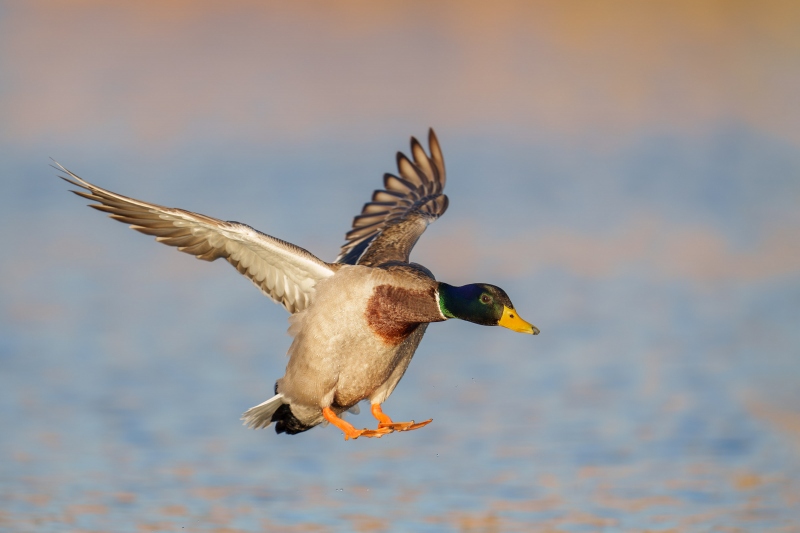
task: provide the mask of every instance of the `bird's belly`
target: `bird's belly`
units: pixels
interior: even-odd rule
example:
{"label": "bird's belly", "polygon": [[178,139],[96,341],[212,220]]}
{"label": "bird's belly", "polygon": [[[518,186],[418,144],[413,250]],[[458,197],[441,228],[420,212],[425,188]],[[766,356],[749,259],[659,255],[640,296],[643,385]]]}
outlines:
{"label": "bird's belly", "polygon": [[[402,338],[382,336],[374,330],[370,317],[379,310],[370,310],[369,304],[375,293],[375,287],[387,283],[382,272],[359,266],[346,266],[335,275],[317,284],[314,303],[305,310],[292,316],[289,331],[295,338],[289,350],[290,359],[284,377],[279,381],[278,390],[292,403],[317,408],[331,406],[345,410],[362,400],[371,398],[392,376],[399,366],[405,367],[414,350],[409,350]],[[410,326],[406,335],[410,335],[418,328]],[[399,376],[392,378],[395,385]]]}
{"label": "bird's belly", "polygon": [[362,400],[369,398],[375,390],[385,383],[398,364],[400,345],[389,344],[372,333],[367,326],[363,315],[340,314],[333,316],[305,316],[302,331],[297,334],[289,352],[290,358],[284,378],[279,381],[279,390],[293,402],[310,406],[349,408]]}
{"label": "bird's belly", "polygon": [[350,351],[346,349],[344,353],[347,358],[347,364],[340,367],[336,389],[333,400],[334,406],[349,407],[364,399],[369,398],[379,387],[385,383],[398,364],[398,347],[385,345],[370,338],[369,348],[365,342],[360,349]]}

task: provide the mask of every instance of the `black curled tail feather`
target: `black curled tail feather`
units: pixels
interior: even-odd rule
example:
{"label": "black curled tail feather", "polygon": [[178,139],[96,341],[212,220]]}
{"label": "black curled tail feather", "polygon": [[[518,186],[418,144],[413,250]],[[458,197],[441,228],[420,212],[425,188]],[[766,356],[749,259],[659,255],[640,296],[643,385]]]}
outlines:
{"label": "black curled tail feather", "polygon": [[272,415],[271,421],[275,423],[275,430],[277,434],[284,433],[294,435],[310,429],[315,426],[302,423],[291,411],[290,405],[286,404],[281,404]]}

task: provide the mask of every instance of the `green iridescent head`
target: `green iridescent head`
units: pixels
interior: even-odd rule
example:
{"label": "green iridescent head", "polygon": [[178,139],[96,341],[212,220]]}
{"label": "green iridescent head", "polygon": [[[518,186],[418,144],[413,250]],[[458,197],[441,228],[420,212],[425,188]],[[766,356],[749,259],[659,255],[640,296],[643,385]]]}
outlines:
{"label": "green iridescent head", "polygon": [[514,331],[536,335],[540,332],[536,327],[521,319],[516,312],[507,294],[500,288],[494,285],[479,283],[457,287],[439,282],[438,287],[440,311],[447,318],[457,318],[478,324],[494,326],[499,325]]}

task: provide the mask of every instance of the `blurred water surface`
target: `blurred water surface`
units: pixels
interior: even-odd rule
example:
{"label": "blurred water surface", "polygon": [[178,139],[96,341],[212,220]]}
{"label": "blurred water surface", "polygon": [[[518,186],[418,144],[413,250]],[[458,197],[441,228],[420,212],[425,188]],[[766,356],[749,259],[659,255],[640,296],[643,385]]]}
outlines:
{"label": "blurred water surface", "polygon": [[[799,531],[800,516],[800,132],[791,88],[798,89],[798,14],[779,3],[698,12],[689,3],[618,11],[575,4],[504,3],[491,12],[472,2],[429,9],[419,3],[303,8],[214,3],[119,3],[2,3],[2,186],[0,201],[0,424],[0,529],[11,531]],[[291,436],[241,428],[238,414],[269,396],[285,365],[287,315],[226,264],[197,262],[88,209],[46,165],[50,155],[84,178],[122,194],[243,222],[333,260],[350,222],[412,134],[422,138],[432,124],[445,150],[451,208],[422,237],[412,257],[449,283],[492,282],[507,290],[520,313],[543,330],[537,338],[453,321],[432,326],[385,410],[397,420],[434,418],[422,431],[347,442],[330,426]],[[350,419],[356,425],[375,425],[367,412]]]}

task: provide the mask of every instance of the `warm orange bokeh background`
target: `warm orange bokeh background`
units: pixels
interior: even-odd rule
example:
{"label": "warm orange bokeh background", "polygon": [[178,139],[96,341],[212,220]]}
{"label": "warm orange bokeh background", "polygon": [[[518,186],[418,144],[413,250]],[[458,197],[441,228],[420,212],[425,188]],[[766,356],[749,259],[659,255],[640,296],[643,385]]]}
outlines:
{"label": "warm orange bokeh background", "polygon": [[601,131],[608,143],[654,128],[702,134],[719,122],[740,122],[796,144],[800,143],[800,112],[794,103],[800,87],[796,67],[800,51],[800,6],[795,2],[771,0],[763,2],[589,2],[335,2],[108,2],[96,1],[21,2],[4,5],[1,43],[4,50],[3,133],[31,141],[45,134],[96,134],[104,127],[125,125],[140,142],[158,144],[214,126],[225,134],[267,141],[276,136],[306,136],[310,130],[373,129],[394,121],[407,127],[418,116],[442,127],[475,129],[496,123],[549,134],[595,138]]}

